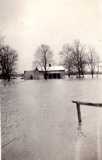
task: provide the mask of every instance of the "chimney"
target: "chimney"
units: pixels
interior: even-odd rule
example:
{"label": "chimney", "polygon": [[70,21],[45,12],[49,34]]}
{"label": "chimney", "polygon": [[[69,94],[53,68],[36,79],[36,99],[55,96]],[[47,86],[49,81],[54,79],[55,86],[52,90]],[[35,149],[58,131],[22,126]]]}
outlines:
{"label": "chimney", "polygon": [[51,64],[49,64],[49,67],[51,67]]}

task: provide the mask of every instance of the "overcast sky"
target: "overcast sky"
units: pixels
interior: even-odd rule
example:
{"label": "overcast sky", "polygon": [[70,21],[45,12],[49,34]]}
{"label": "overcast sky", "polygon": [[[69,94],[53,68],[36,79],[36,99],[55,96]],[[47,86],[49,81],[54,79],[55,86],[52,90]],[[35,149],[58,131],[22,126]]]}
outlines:
{"label": "overcast sky", "polygon": [[[41,43],[50,45],[52,50],[55,55],[60,51],[64,43],[71,43],[75,39],[80,39],[81,42],[95,47],[102,60],[101,50],[102,52],[102,0],[0,0],[0,34],[4,35],[7,43],[12,47],[18,51],[19,55],[19,65],[18,67],[19,71],[28,70],[32,68],[33,56],[37,48]],[[56,55],[56,59],[58,58]]]}

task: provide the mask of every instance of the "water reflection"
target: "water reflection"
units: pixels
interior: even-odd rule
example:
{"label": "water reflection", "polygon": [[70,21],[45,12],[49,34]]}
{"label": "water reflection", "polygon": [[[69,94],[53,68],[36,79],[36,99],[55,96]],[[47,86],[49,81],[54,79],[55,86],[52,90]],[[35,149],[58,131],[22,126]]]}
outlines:
{"label": "water reflection", "polygon": [[101,113],[100,116],[98,120],[97,121],[97,158],[98,160],[102,160],[102,155],[101,150],[102,152],[101,143],[101,124],[102,126],[101,122],[102,118],[101,117]]}
{"label": "water reflection", "polygon": [[1,83],[4,87],[14,85],[15,84],[15,80],[11,79],[12,80],[6,80],[2,79],[1,82]]}
{"label": "water reflection", "polygon": [[[95,120],[92,125],[92,121],[89,122],[85,124],[78,125],[77,130],[77,139],[75,147],[75,160],[80,160],[84,159],[87,160],[85,159],[94,160],[102,160],[102,133],[101,135],[102,131],[102,111],[98,109],[96,119],[94,118]],[[91,127],[91,130],[90,127],[91,126],[93,126],[94,128]],[[90,155],[90,153],[91,149],[93,152],[92,151]]]}
{"label": "water reflection", "polygon": [[83,139],[86,138],[85,132],[84,132],[82,127],[83,127],[81,123],[79,125],[78,123],[77,132],[77,139],[75,147],[75,160],[81,160],[81,151]]}
{"label": "water reflection", "polygon": [[79,124],[77,128],[78,133],[78,137],[86,137],[85,133],[82,128],[83,127],[82,124]]}

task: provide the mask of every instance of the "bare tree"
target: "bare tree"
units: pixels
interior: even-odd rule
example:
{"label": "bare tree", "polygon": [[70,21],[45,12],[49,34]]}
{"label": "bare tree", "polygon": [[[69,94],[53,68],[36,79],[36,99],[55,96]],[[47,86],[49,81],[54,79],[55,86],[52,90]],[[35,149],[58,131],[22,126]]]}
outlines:
{"label": "bare tree", "polygon": [[15,50],[14,50],[8,46],[4,45],[1,45],[0,48],[0,59],[1,73],[1,77],[4,79],[8,79],[9,81],[15,72],[16,68],[17,56],[18,58],[18,56]]}
{"label": "bare tree", "polygon": [[98,64],[99,58],[97,54],[96,53],[95,49],[91,47],[90,46],[88,53],[88,58],[87,62],[88,60],[88,65],[90,69],[90,74],[91,72],[92,78],[93,78],[96,68]]}
{"label": "bare tree", "polygon": [[36,68],[42,70],[42,67],[39,61],[38,60],[34,60],[33,62],[33,66],[32,66],[35,71]]}
{"label": "bare tree", "polygon": [[82,76],[80,75],[84,76],[86,63],[86,51],[85,46],[82,45],[79,40],[78,40],[74,41],[74,43],[72,48],[73,48],[72,54],[73,66],[75,71],[78,75],[78,79],[79,78]]}
{"label": "bare tree", "polygon": [[73,72],[73,63],[72,54],[73,50],[72,46],[68,45],[70,44],[65,44],[63,47],[61,52],[60,53],[61,57],[62,55],[64,59],[63,60],[64,62],[63,63],[65,67],[67,70],[68,77],[70,77],[70,76]]}
{"label": "bare tree", "polygon": [[47,68],[50,63],[51,63],[52,59],[52,53],[49,46],[44,44],[41,44],[43,45],[39,46],[35,54],[35,57],[34,62],[40,66],[44,73],[44,79],[47,79]]}
{"label": "bare tree", "polygon": [[84,76],[86,63],[87,62],[86,59],[87,61],[86,56],[86,50],[85,46],[82,45],[79,40],[75,40],[73,44],[69,45],[70,44],[64,45],[62,50],[61,55],[64,55],[64,64],[68,71],[68,77],[69,75],[69,78],[72,73],[77,74],[78,74],[78,78],[80,78],[82,74],[83,77]]}

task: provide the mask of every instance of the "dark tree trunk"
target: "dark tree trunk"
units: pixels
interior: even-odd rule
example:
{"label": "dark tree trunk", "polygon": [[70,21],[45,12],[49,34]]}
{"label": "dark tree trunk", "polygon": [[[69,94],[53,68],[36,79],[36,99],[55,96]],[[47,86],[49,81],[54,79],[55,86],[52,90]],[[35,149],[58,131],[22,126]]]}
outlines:
{"label": "dark tree trunk", "polygon": [[95,73],[91,72],[92,78],[93,79],[94,74]]}
{"label": "dark tree trunk", "polygon": [[70,78],[70,73],[68,73],[68,77]]}
{"label": "dark tree trunk", "polygon": [[78,71],[78,76],[79,80],[81,78],[81,74],[79,69]]}
{"label": "dark tree trunk", "polygon": [[47,80],[47,71],[45,71],[44,74],[44,79]]}

